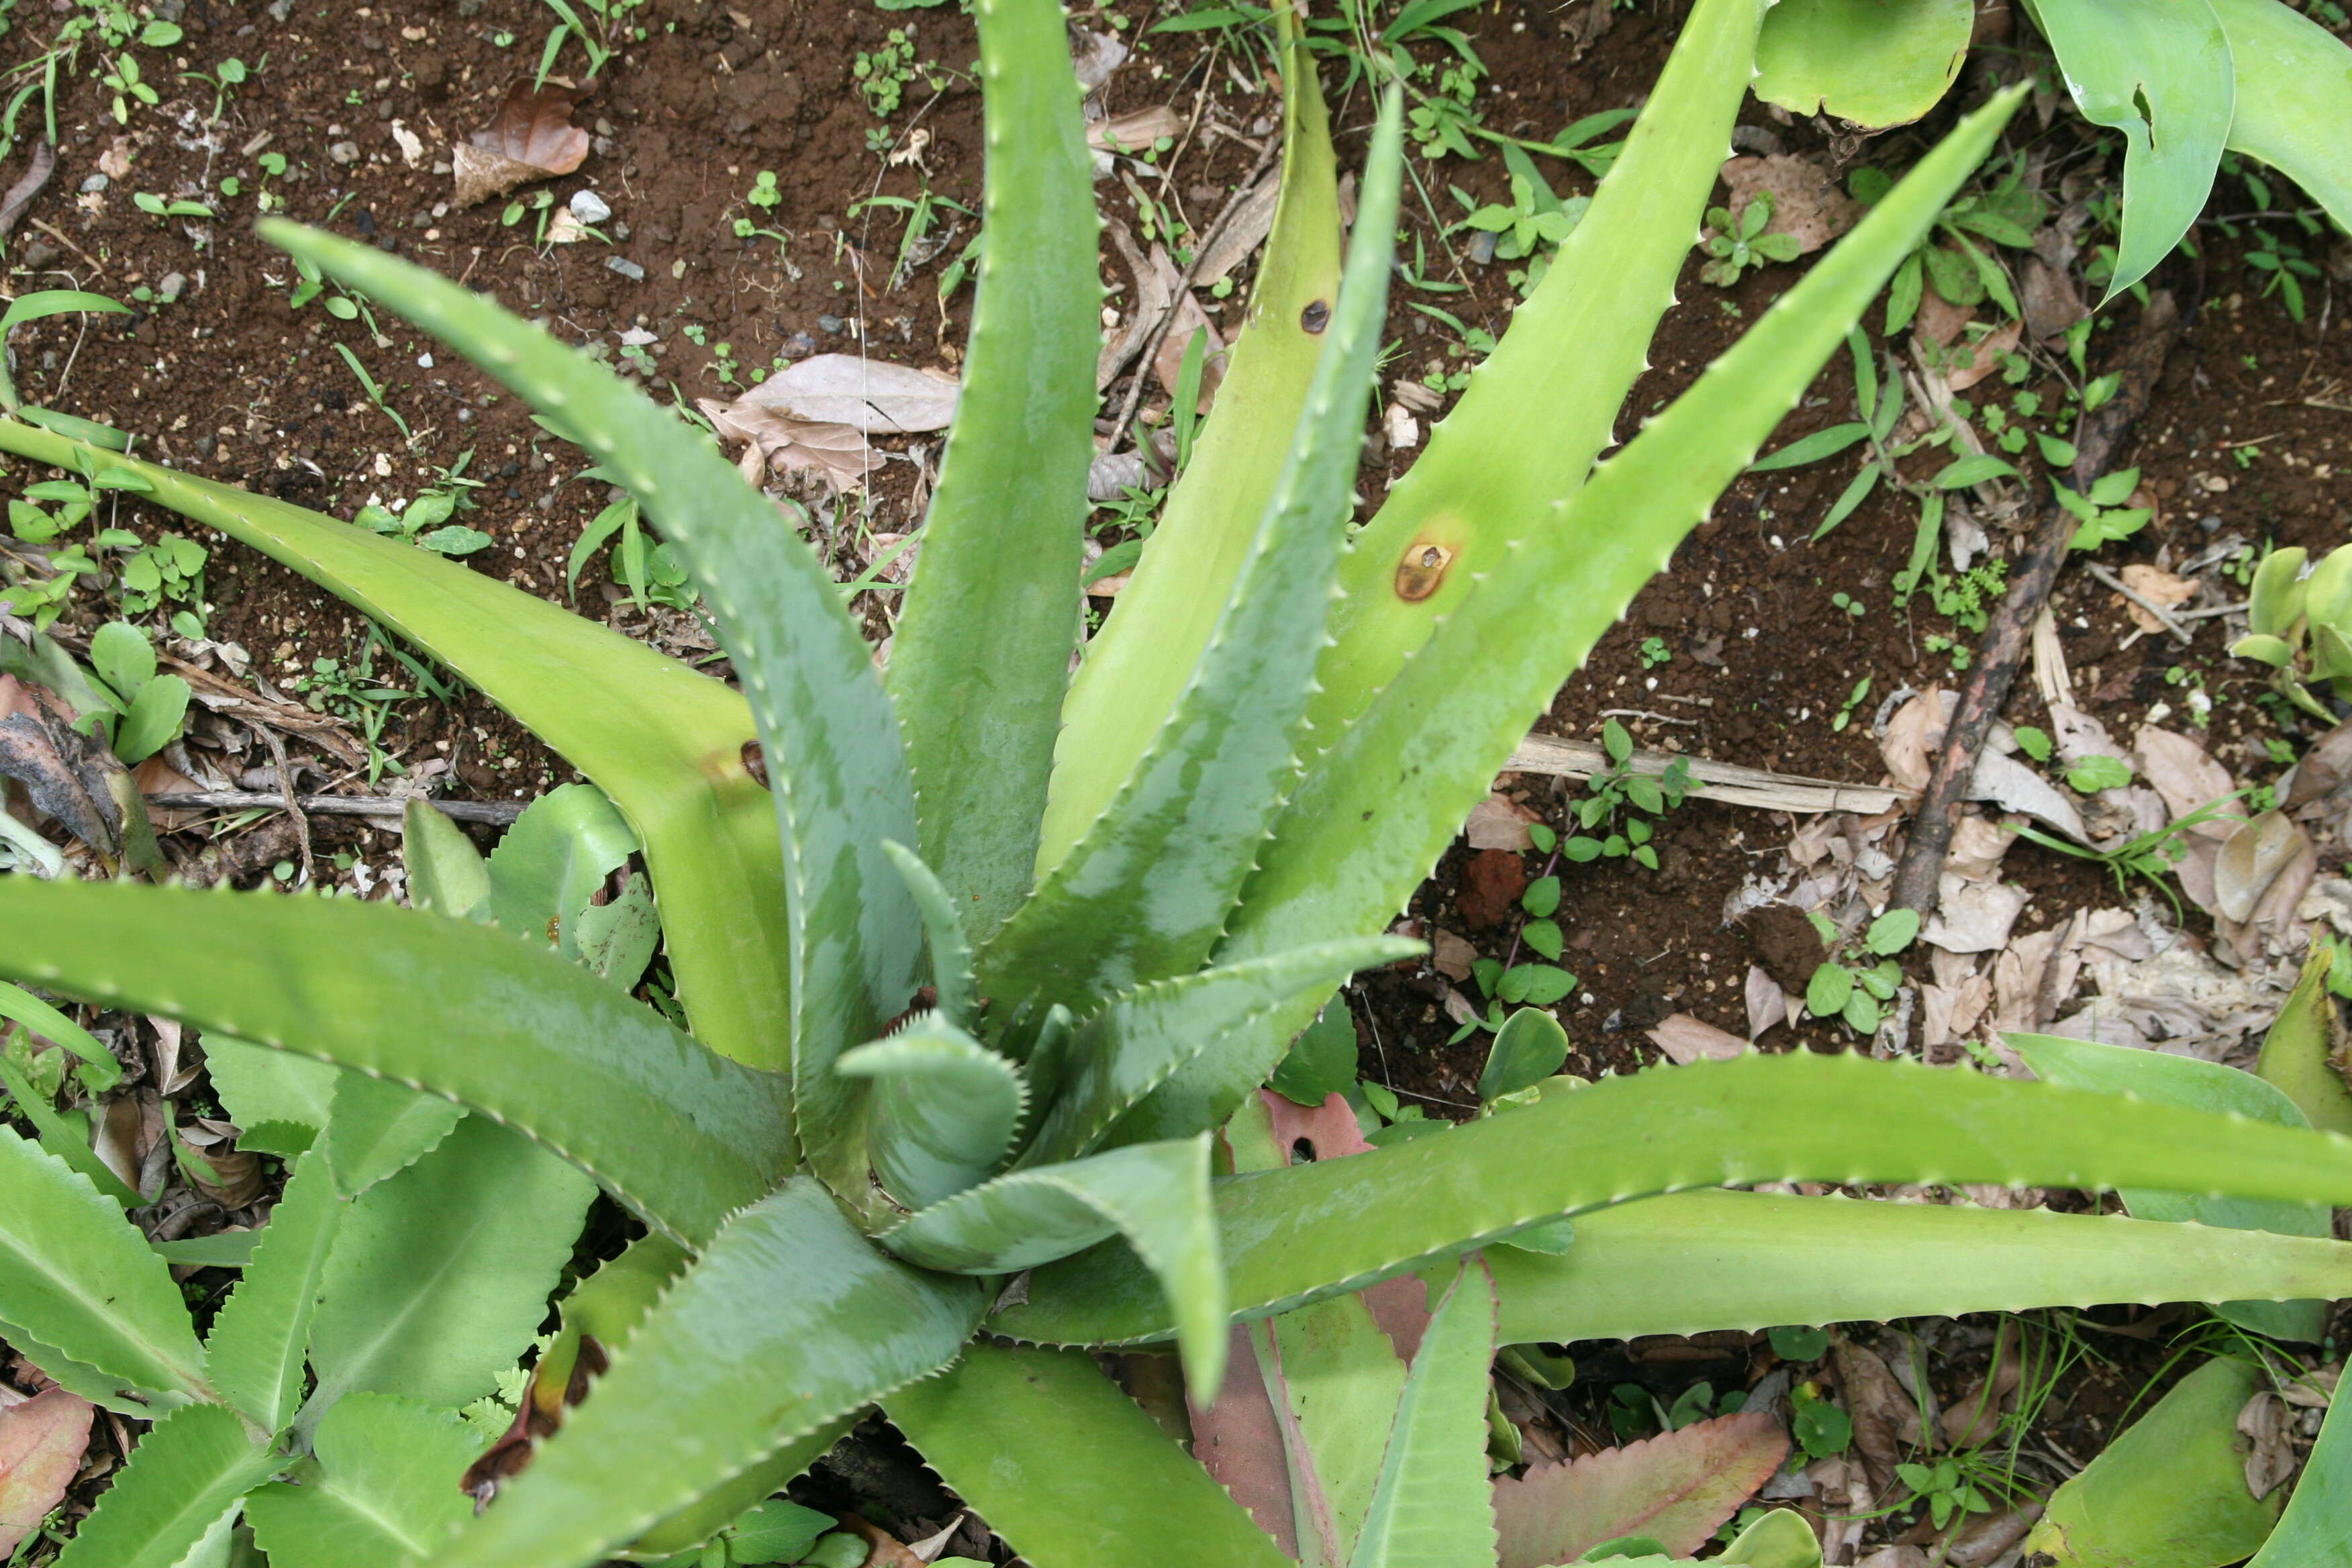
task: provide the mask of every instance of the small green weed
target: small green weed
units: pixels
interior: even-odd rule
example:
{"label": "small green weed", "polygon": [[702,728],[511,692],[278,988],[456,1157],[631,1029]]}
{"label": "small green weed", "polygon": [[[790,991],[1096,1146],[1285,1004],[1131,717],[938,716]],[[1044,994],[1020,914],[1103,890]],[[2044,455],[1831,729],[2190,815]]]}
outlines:
{"label": "small green weed", "polygon": [[1806,988],[1807,1012],[1820,1018],[1841,1017],[1856,1034],[1874,1034],[1881,1020],[1881,1005],[1892,999],[1902,982],[1902,970],[1895,956],[1908,947],[1920,930],[1920,917],[1916,910],[1889,910],[1873,920],[1857,941],[1851,940],[1827,916],[1815,910],[1807,913],[1829,955],[1816,969]]}
{"label": "small green weed", "polygon": [[1704,280],[1726,289],[1737,284],[1744,274],[1769,263],[1792,261],[1798,254],[1798,241],[1789,235],[1765,233],[1774,210],[1770,193],[1759,193],[1736,216],[1726,207],[1710,207],[1706,218],[1711,231],[1704,245],[1712,259],[1702,266],[1700,275]]}

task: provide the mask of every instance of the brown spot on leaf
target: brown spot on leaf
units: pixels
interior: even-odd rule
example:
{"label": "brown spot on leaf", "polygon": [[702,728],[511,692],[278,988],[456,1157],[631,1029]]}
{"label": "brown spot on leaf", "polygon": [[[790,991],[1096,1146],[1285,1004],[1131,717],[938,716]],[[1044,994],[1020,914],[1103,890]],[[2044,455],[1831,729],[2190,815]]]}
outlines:
{"label": "brown spot on leaf", "polygon": [[1442,585],[1454,553],[1450,548],[1422,538],[1410,544],[1401,557],[1395,576],[1394,587],[1398,597],[1409,603],[1416,603],[1430,597]]}
{"label": "brown spot on leaf", "polygon": [[1309,302],[1302,310],[1301,324],[1304,331],[1311,334],[1321,334],[1326,329],[1329,321],[1330,310],[1328,302],[1319,300]]}

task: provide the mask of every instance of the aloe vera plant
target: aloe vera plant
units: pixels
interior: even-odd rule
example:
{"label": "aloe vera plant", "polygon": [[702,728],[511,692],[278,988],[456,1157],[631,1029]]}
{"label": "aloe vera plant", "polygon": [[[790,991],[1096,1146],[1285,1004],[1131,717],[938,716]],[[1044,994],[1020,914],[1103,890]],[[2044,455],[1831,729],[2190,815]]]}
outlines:
{"label": "aloe vera plant", "polygon": [[[444,560],[26,421],[0,421],[0,448],[132,488],[273,554],[411,638],[531,726],[599,784],[643,846],[689,1033],[569,956],[563,930],[508,921],[467,860],[414,825],[426,907],[0,878],[0,973],[67,995],[193,1022],[236,1071],[304,1063],[335,1086],[277,1084],[277,1121],[319,1117],[332,1157],[347,1088],[388,1125],[466,1111],[415,1175],[463,1133],[593,1177],[647,1233],[574,1294],[525,1394],[525,1442],[482,1515],[452,1522],[352,1406],[377,1388],[320,1363],[354,1331],[283,1322],[264,1376],[195,1342],[152,1269],[131,1306],[115,1263],[137,1251],[83,1174],[12,1134],[0,1149],[0,1334],[59,1375],[162,1420],[84,1536],[150,1528],[117,1568],[179,1563],[258,1479],[252,1521],[268,1549],[273,1513],[378,1508],[410,1557],[449,1568],[550,1568],[699,1547],[879,1405],[953,1487],[1033,1563],[1280,1563],[1283,1553],[1183,1451],[1071,1347],[1174,1345],[1197,1403],[1224,1389],[1232,1329],[1422,1273],[1438,1307],[1372,1455],[1350,1564],[1492,1563],[1482,1385],[1496,1344],[2066,1301],[2310,1299],[2352,1292],[2352,1250],[2328,1239],[2166,1224],[1705,1191],[1767,1180],[2017,1183],[2352,1203],[2352,1143],[2176,1107],[1857,1058],[1749,1058],[1542,1091],[1478,1121],[1343,1161],[1253,1170],[1217,1135],[1349,972],[1414,951],[1381,931],[1564,679],[1746,463],[2000,132],[2014,94],[1974,113],[1677,402],[1595,468],[1707,198],[1757,38],[1760,0],[1704,0],[1588,216],[1391,509],[1349,545],[1344,523],[1383,309],[1402,138],[1393,94],[1373,138],[1343,276],[1335,276],[1337,198],[1311,62],[1293,37],[1278,241],[1202,449],[1108,634],[1150,650],[1068,682],[1097,310],[1087,159],[1059,12],[1045,0],[979,0],[989,226],[965,384],[886,682],[819,563],[709,444],[608,374],[472,294],[373,249],[278,224],[269,238],[461,351],[589,451],[658,524],[714,612],[740,692]],[[1097,745],[1055,747],[1055,718],[1091,704]],[[1859,1246],[1917,1268],[1822,1268]],[[294,1252],[289,1207],[251,1268]],[[356,1208],[318,1267],[340,1279]],[[1768,1531],[1744,1562],[1798,1563]],[[446,1405],[465,1390],[390,1391]]]}

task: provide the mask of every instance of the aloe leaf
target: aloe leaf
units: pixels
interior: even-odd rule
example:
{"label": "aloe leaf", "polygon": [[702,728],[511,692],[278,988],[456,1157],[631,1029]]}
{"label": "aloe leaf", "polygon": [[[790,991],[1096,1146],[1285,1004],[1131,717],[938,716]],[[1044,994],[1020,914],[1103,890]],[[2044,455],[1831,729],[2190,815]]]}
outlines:
{"label": "aloe leaf", "polygon": [[1496,1300],[1494,1282],[1478,1260],[1466,1259],[1437,1305],[1412,1363],[1391,1426],[1386,1454],[1349,1568],[1489,1568],[1496,1562],[1496,1542],[1485,1438],[1490,1367],[1495,1347]]}
{"label": "aloe leaf", "polygon": [[[1383,926],[1404,904],[1559,686],[1753,454],[1989,147],[2020,99],[2012,91],[1967,119],[1683,395],[1594,476],[1441,625],[1332,749],[1315,761],[1265,847],[1219,956],[1225,962]],[[1228,1107],[1272,1071],[1311,1007],[1276,1014],[1252,1047],[1233,1047],[1234,1073],[1221,1084],[1190,1086]]]}
{"label": "aloe leaf", "polygon": [[[2329,1241],[2108,1216],[1717,1192],[1693,1192],[1643,1200],[1579,1217],[1574,1247],[1559,1258],[1500,1249],[1490,1256],[1502,1297],[1506,1342],[1556,1342],[1941,1314],[2231,1298],[2337,1298],[2352,1290],[2352,1247]],[[1858,1255],[1880,1265],[1865,1271],[1852,1268]]]}
{"label": "aloe leaf", "polygon": [[919,1210],[972,1186],[997,1169],[1010,1151],[1025,1107],[1025,1091],[1018,1069],[936,1015],[926,1015],[898,1033],[844,1053],[834,1070],[875,1080],[869,1105],[871,1154],[875,1173],[897,1203]]}
{"label": "aloe leaf", "polygon": [[1227,1293],[1208,1189],[1210,1134],[1180,1142],[1132,1145],[1083,1160],[1013,1173],[916,1214],[877,1239],[897,1255],[927,1268],[982,1275],[1009,1274],[1052,1261],[1118,1234],[1156,1281],[1177,1334],[1188,1384],[1196,1399],[1210,1400],[1221,1379],[1225,1353]]}
{"label": "aloe leaf", "polygon": [[348,1071],[340,1077],[327,1133],[318,1145],[339,1196],[353,1198],[375,1183],[406,1167],[437,1145],[466,1113],[461,1106],[392,1081]]}
{"label": "aloe leaf", "polygon": [[[2332,1202],[2352,1189],[2352,1141],[1974,1073],[1801,1053],[1654,1069],[1357,1156],[1219,1180],[1214,1194],[1234,1310],[1247,1319],[1374,1281],[1563,1216],[1681,1188],[1773,1180],[2221,1189],[2244,1196]],[[1118,1248],[1105,1247],[1037,1270],[1024,1301],[996,1313],[991,1328],[1017,1339],[1092,1343],[1164,1337],[1168,1323],[1148,1274]],[[1504,1343],[1590,1336],[1516,1332],[1507,1324]],[[2231,1244],[2250,1249],[2260,1233],[2228,1232]],[[1580,1218],[1570,1264],[1586,1252],[1585,1229]],[[2221,1294],[2245,1299],[2263,1292],[2234,1288]]]}
{"label": "aloe leaf", "polygon": [[1757,47],[1755,94],[1761,100],[1805,117],[1825,112],[1874,130],[1919,120],[1943,98],[1966,58],[1976,16],[1971,0],[1781,0],[1765,19]]}
{"label": "aloe leaf", "polygon": [[2331,1399],[2326,1416],[2283,1515],[2247,1568],[2310,1568],[2327,1563],[2352,1537],[2352,1415],[2338,1422],[2335,1416],[2352,1406],[2352,1399]]}
{"label": "aloe leaf", "polygon": [[1328,612],[1382,321],[1402,161],[1402,99],[1391,89],[1375,131],[1347,275],[1286,471],[1260,522],[1256,540],[1192,680],[1129,781],[980,954],[984,988],[1001,1001],[1066,1005],[1077,1012],[1105,994],[1196,970],[1223,930],[1270,820],[1296,775],[1296,738]]}
{"label": "aloe leaf", "polygon": [[844,1414],[940,1368],[961,1349],[982,1308],[978,1286],[909,1268],[874,1248],[845,1219],[819,1184],[799,1177],[731,1220],[694,1267],[644,1320],[592,1394],[494,1506],[431,1558],[436,1568],[575,1568],[589,1563]]}
{"label": "aloe leaf", "polygon": [[913,850],[891,841],[882,847],[905,882],[920,912],[929,953],[936,1008],[945,1020],[968,1032],[977,1026],[978,1008],[971,952],[961,914],[943,883]]}
{"label": "aloe leaf", "polygon": [[1101,298],[1091,167],[1061,12],[1046,0],[997,0],[977,11],[986,145],[982,223],[988,238],[980,267],[961,397],[892,648],[888,684],[902,727],[922,826],[921,849],[981,933],[993,930],[1028,892],[1081,605],[1079,591]]}
{"label": "aloe leaf", "polygon": [[325,1269],[311,1330],[311,1357],[318,1377],[302,1421],[310,1426],[344,1394],[357,1391],[390,1394],[446,1406],[459,1406],[493,1391],[498,1374],[513,1366],[530,1344],[574,1245],[594,1189],[578,1171],[529,1140],[483,1117],[467,1117],[434,1152],[351,1203]]}
{"label": "aloe leaf", "polygon": [[709,1052],[608,984],[493,929],[368,902],[0,878],[0,971],[116,1005],[161,1015],[444,1094],[523,1131],[584,1168],[647,1222],[692,1246],[710,1235],[727,1214],[772,1187],[792,1166],[781,1079]]}
{"label": "aloe leaf", "polygon": [[783,1445],[769,1456],[639,1534],[631,1544],[633,1558],[657,1562],[666,1554],[705,1546],[719,1531],[740,1523],[745,1515],[809,1469],[856,1426],[864,1411],[851,1412]]}
{"label": "aloe leaf", "polygon": [[411,905],[458,918],[475,918],[478,911],[486,912],[492,894],[487,860],[458,825],[427,800],[413,797],[404,808],[402,849]]}
{"label": "aloe leaf", "polygon": [[712,446],[607,370],[470,291],[372,247],[268,219],[262,236],[443,340],[551,417],[614,474],[656,521],[709,601],[758,722],[783,847],[792,963],[792,1048],[796,1118],[810,1163],[853,1208],[876,1212],[863,1143],[860,1084],[830,1072],[833,1057],[849,1043],[875,1037],[917,988],[922,931],[913,902],[879,847],[884,840],[916,842],[914,807],[896,719],[866,646],[828,574],[763,496],[744,484]]}
{"label": "aloe leaf", "polygon": [[270,1434],[280,1431],[292,1417],[302,1396],[310,1329],[327,1263],[346,1211],[317,1151],[299,1157],[237,1284],[215,1315],[206,1344],[207,1372],[220,1396]]}
{"label": "aloe leaf", "polygon": [[2208,0],[2227,34],[2238,87],[2229,147],[2252,155],[2289,175],[2325,207],[2339,228],[2352,228],[2352,174],[2342,156],[2341,127],[2352,119],[2352,50],[2315,22],[2275,0]]}
{"label": "aloe leaf", "polygon": [[1083,1354],[1003,1348],[982,1343],[943,1376],[906,1387],[883,1400],[885,1413],[960,1497],[1037,1568],[1091,1568],[1095,1565],[1181,1561],[1229,1568],[1284,1568],[1287,1561],[1201,1467]]}
{"label": "aloe leaf", "polygon": [[1421,944],[1390,937],[1334,942],[1151,984],[1120,995],[1078,1024],[1066,1056],[1070,1067],[1022,1163],[1039,1165],[1084,1156],[1107,1141],[1116,1144],[1164,1141],[1220,1121],[1208,1103],[1177,1095],[1153,1097],[1143,1112],[1124,1115],[1196,1056],[1213,1051],[1272,1010],[1306,993],[1320,996],[1349,973],[1422,952]]}
{"label": "aloe leaf", "polygon": [[247,1491],[287,1462],[265,1444],[253,1442],[236,1415],[224,1405],[198,1404],[172,1412],[148,1431],[57,1561],[58,1568],[175,1568]]}
{"label": "aloe leaf", "polygon": [[401,1568],[410,1561],[429,1562],[431,1549],[468,1516],[471,1505],[454,1481],[481,1452],[480,1436],[454,1413],[383,1394],[361,1394],[346,1397],[324,1418],[312,1440],[316,1468],[298,1485],[276,1482],[258,1488],[246,1501],[246,1514],[272,1568]]}
{"label": "aloe leaf", "polygon": [[749,710],[738,693],[644,645],[450,560],[278,500],[130,458],[31,426],[0,418],[0,448],[89,476],[103,465],[127,469],[147,485],[143,498],[236,538],[318,584],[425,651],[485,693],[620,803],[646,845],[646,859],[670,918],[668,954],[698,1037],[719,1051],[761,1067],[784,1066],[790,1004],[783,877],[770,794],[744,766],[742,753],[755,733]]}
{"label": "aloe leaf", "polygon": [[0,1319],[26,1336],[104,1374],[118,1394],[125,1390],[161,1408],[188,1398],[210,1398],[193,1323],[164,1261],[151,1250],[117,1205],[64,1163],[10,1131],[0,1129]]}
{"label": "aloe leaf", "polygon": [[2327,982],[2334,954],[2330,946],[2317,943],[2294,988],[2266,1035],[2255,1069],[2260,1078],[2283,1090],[2315,1127],[2333,1132],[2352,1133],[2352,1089],[2348,1089],[2338,1066],[2341,1028]]}
{"label": "aloe leaf", "polygon": [[[2040,1079],[2066,1087],[2130,1096],[2293,1128],[2306,1128],[2310,1123],[2284,1093],[2252,1074],[2215,1063],[2157,1052],[2044,1036],[2012,1034],[2005,1037]],[[2326,1205],[2124,1188],[2118,1194],[2132,1216],[2153,1221],[2180,1222],[2309,1237],[2333,1237],[2332,1213]],[[2316,1343],[2325,1334],[2326,1302],[2224,1301],[2215,1304],[2219,1314],[2242,1327],[2278,1338]]]}
{"label": "aloe leaf", "polygon": [[509,934],[535,945],[551,946],[567,960],[579,958],[578,919],[610,872],[623,865],[640,847],[625,816],[602,792],[588,784],[566,784],[547,793],[525,810],[488,858],[493,921]]}
{"label": "aloe leaf", "polygon": [[2116,1564],[2210,1565],[2237,1563],[2263,1545],[2284,1500],[2277,1491],[2258,1501],[2247,1488],[2244,1457],[2235,1426],[2237,1415],[2263,1383],[2259,1372],[2247,1363],[2217,1357],[2192,1372],[2050,1498],[2042,1519],[2022,1544],[2027,1555],[2053,1568],[2105,1568]]}
{"label": "aloe leaf", "polygon": [[2236,92],[2229,41],[2209,0],[2038,0],[2033,14],[2053,50],[2074,100],[2087,120],[2119,131],[2126,143],[2120,238],[2107,299],[2137,282],[2172,250],[2204,207],[2231,126]]}
{"label": "aloe leaf", "polygon": [[[1510,327],[1340,563],[1341,599],[1331,609],[1332,645],[1318,665],[1307,744],[1316,752],[1329,747],[1488,574],[1524,575],[1528,567],[1513,552],[1527,535],[1560,531],[1557,504],[1580,488],[1612,434],[1629,389],[1648,366],[1647,349],[1702,221],[1750,74],[1761,6],[1758,0],[1707,0],[1694,6],[1625,145],[1539,285],[1512,315]],[[1560,577],[1546,584],[1545,620],[1556,612]]]}
{"label": "aloe leaf", "polygon": [[1286,468],[1294,431],[1317,371],[1328,317],[1340,283],[1342,234],[1335,161],[1315,62],[1296,16],[1280,6],[1273,8],[1283,91],[1283,162],[1276,211],[1243,331],[1232,348],[1212,412],[1125,588],[1070,683],[1041,836],[1037,870],[1041,876],[1058,864],[1128,781],[1186,688],[1255,541],[1255,529]]}

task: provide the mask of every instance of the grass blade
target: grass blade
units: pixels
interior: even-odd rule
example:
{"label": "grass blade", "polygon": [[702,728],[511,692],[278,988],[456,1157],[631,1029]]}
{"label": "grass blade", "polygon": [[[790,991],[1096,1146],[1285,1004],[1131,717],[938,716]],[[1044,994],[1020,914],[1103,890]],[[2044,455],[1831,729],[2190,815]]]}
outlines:
{"label": "grass blade", "polygon": [[921,850],[979,932],[992,931],[1018,904],[1034,881],[1038,834],[1080,613],[1079,586],[1101,291],[1091,171],[1062,15],[1052,0],[988,0],[976,7],[987,148],[982,220],[985,235],[960,402],[893,645],[888,683],[903,728],[922,829]]}

